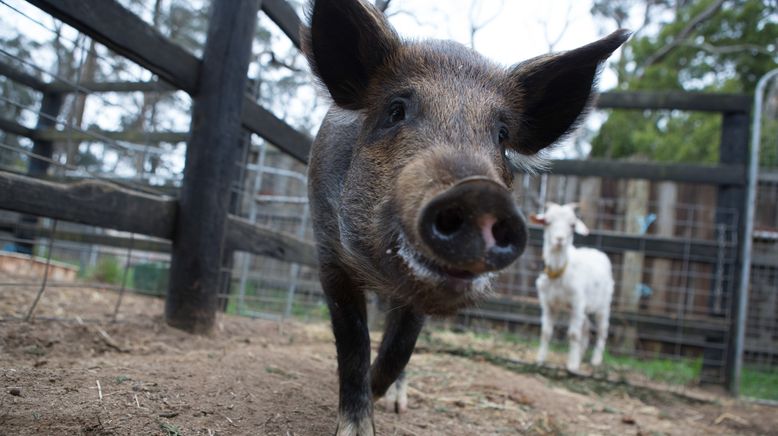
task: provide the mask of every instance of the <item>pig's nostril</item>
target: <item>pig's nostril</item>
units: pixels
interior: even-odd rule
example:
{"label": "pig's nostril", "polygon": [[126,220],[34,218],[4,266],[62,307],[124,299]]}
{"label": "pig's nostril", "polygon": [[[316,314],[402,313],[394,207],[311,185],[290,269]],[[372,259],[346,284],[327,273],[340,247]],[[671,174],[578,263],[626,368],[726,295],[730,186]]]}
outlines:
{"label": "pig's nostril", "polygon": [[445,209],[437,214],[434,223],[434,230],[441,236],[447,238],[452,236],[458,232],[464,225],[464,217],[462,211],[458,208],[448,208],[450,209]]}
{"label": "pig's nostril", "polygon": [[516,243],[517,237],[517,232],[511,228],[510,224],[505,220],[501,220],[493,225],[492,229],[492,233],[495,240],[496,245],[503,248],[508,247]]}

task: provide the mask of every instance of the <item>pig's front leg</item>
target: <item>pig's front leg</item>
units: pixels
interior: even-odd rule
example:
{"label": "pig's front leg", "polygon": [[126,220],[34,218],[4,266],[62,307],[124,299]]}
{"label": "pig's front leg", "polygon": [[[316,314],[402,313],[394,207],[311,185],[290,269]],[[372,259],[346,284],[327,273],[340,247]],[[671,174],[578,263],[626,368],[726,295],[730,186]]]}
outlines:
{"label": "pig's front leg", "polygon": [[370,341],[366,318],[366,306],[364,292],[350,280],[348,275],[340,266],[323,262],[321,268],[321,282],[328,301],[337,353],[339,382],[339,414],[335,436],[374,436],[373,411],[369,380],[370,354]]}
{"label": "pig's front leg", "polygon": [[398,381],[398,386],[394,407],[397,413],[403,412],[407,406],[407,400],[405,400],[404,381],[401,376],[406,365],[414,349],[417,338],[423,326],[425,317],[406,306],[400,306],[389,310],[386,316],[385,329],[378,355],[371,369],[371,387],[373,398],[378,399],[384,395],[393,382]]}

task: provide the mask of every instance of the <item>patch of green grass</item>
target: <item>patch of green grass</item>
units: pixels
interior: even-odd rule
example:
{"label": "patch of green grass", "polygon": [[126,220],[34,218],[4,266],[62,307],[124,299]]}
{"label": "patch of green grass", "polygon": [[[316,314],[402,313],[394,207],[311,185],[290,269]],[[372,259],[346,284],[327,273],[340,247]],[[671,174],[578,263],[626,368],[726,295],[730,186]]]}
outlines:
{"label": "patch of green grass", "polygon": [[778,401],[778,369],[771,369],[746,366],[742,369],[740,385],[740,392],[742,396]]}
{"label": "patch of green grass", "polygon": [[[250,311],[270,313],[281,315],[285,313],[288,294],[288,289],[284,289],[264,287],[258,281],[248,280],[246,284],[244,305],[240,308],[238,293],[234,286],[227,304],[226,314],[245,315]],[[293,299],[290,311],[290,317],[306,321],[329,320],[329,313],[326,304],[322,301],[314,304]],[[256,299],[260,295],[262,300]]]}
{"label": "patch of green grass", "polygon": [[[702,366],[702,358],[674,360],[666,359],[642,359],[626,356],[618,356],[610,354],[606,351],[604,358],[604,367],[599,371],[606,371],[638,373],[645,375],[649,379],[666,383],[687,385],[699,382]],[[539,338],[519,333],[507,332],[487,332],[482,331],[471,333],[474,337],[486,339],[493,337],[499,341],[537,351],[539,344]],[[568,353],[568,343],[563,340],[552,340],[548,346],[552,353],[564,354]],[[591,346],[583,360],[588,362],[592,351]]]}
{"label": "patch of green grass", "polygon": [[680,360],[658,359],[641,359],[625,356],[615,356],[606,352],[603,361],[609,367],[613,367],[616,369],[624,369],[635,372],[641,373],[650,379],[666,383],[687,385],[699,381],[702,365],[702,358]]}
{"label": "patch of green grass", "polygon": [[[111,256],[107,256],[100,259],[94,268],[91,269],[87,274],[88,278],[97,282],[114,285],[121,285],[124,275],[125,267],[121,264],[117,258]],[[131,270],[128,273],[126,286],[132,289],[133,285]]]}
{"label": "patch of green grass", "polygon": [[116,384],[121,384],[132,379],[129,377],[125,375],[120,375],[114,378],[115,385]]}
{"label": "patch of green grass", "polygon": [[182,430],[180,427],[170,423],[162,422],[160,424],[160,429],[168,436],[183,436]]}

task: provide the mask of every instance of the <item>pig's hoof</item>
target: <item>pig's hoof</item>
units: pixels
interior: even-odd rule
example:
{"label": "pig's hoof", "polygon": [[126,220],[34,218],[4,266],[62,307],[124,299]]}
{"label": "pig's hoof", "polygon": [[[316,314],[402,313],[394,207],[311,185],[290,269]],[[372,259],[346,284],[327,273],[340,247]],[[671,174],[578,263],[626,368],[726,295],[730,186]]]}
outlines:
{"label": "pig's hoof", "polygon": [[407,380],[403,377],[392,384],[385,394],[384,399],[387,409],[398,414],[404,413],[408,410],[407,387]]}
{"label": "pig's hoof", "polygon": [[354,421],[340,414],[338,420],[338,424],[335,432],[335,436],[374,436],[375,434],[374,424],[371,416],[365,417],[358,421]]}

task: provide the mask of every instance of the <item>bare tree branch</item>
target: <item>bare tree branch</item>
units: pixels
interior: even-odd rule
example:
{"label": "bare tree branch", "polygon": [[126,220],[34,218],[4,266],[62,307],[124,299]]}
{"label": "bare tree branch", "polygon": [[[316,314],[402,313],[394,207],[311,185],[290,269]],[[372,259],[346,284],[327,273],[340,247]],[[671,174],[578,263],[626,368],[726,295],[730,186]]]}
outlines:
{"label": "bare tree branch", "polygon": [[642,69],[643,73],[650,66],[660,62],[675,49],[682,45],[686,39],[688,39],[694,29],[706,20],[714,16],[724,3],[726,0],[717,0],[690,21],[688,25],[683,29],[679,33],[672,42],[663,47],[647,59],[644,64]]}
{"label": "bare tree branch", "polygon": [[555,39],[552,40],[549,34],[549,29],[548,20],[538,20],[538,23],[543,27],[544,37],[548,47],[548,53],[554,52],[556,46],[561,40],[567,31],[569,26],[571,22],[572,2],[567,2],[567,9],[565,15],[565,20],[562,28]]}
{"label": "bare tree branch", "polygon": [[502,11],[504,7],[505,1],[501,0],[500,6],[497,10],[494,15],[485,20],[480,23],[476,23],[477,17],[477,13],[476,9],[480,4],[480,0],[473,0],[471,4],[469,17],[470,19],[470,47],[474,49],[475,47],[475,37],[476,33],[485,27],[493,21],[499,16]]}
{"label": "bare tree branch", "polygon": [[385,12],[389,5],[391,1],[392,0],[375,0],[375,5],[381,12]]}

